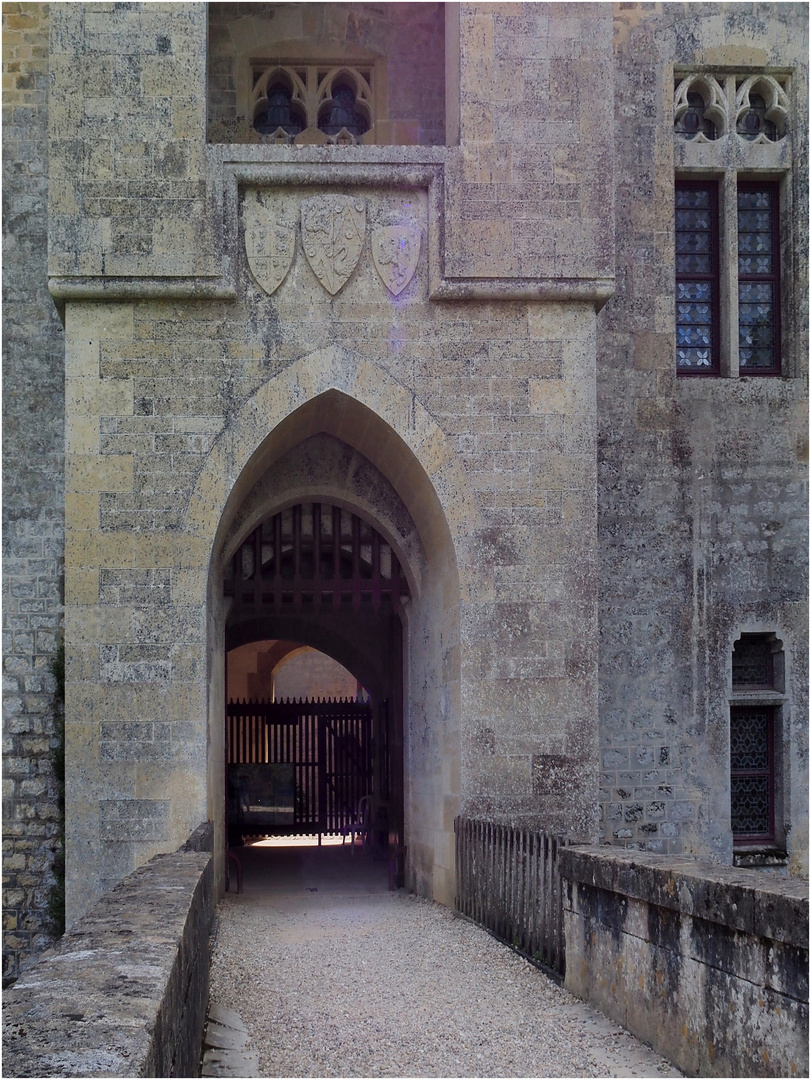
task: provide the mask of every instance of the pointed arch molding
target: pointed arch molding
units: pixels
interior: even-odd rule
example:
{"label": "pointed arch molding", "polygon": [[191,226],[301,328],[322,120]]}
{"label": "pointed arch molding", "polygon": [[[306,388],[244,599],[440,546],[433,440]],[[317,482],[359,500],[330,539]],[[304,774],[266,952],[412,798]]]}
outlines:
{"label": "pointed arch molding", "polygon": [[[238,510],[260,476],[282,454],[310,436],[322,431],[337,437],[364,455],[391,482],[414,520],[427,557],[447,551],[449,540],[458,561],[480,521],[480,512],[463,467],[446,434],[410,391],[377,365],[336,346],[308,354],[272,378],[242,404],[212,447],[189,499],[184,521],[185,532],[210,542],[212,552],[218,551]],[[302,423],[284,424],[301,409]]]}

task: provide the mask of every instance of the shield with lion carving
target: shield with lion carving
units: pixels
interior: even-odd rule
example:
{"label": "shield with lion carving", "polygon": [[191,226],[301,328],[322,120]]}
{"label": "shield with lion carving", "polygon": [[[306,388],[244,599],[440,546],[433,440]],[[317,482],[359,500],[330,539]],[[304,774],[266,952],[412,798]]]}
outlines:
{"label": "shield with lion carving", "polygon": [[399,295],[408,284],[413,276],[417,265],[420,249],[420,232],[414,224],[406,224],[375,228],[372,233],[372,254],[374,263],[380,277],[388,290],[395,296]]}
{"label": "shield with lion carving", "polygon": [[366,210],[364,201],[356,198],[333,195],[311,197],[303,201],[301,207],[302,239],[305,255],[316,277],[331,295],[335,295],[347,281],[356,267],[362,248],[365,234]]}

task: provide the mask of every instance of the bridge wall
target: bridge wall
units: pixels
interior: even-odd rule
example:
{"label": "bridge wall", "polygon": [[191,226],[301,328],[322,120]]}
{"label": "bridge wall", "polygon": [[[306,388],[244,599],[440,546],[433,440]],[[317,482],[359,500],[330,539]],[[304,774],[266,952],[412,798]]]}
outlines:
{"label": "bridge wall", "polygon": [[197,1076],[208,997],[208,939],[215,902],[211,853],[190,849],[206,845],[205,826],[178,852],[156,856],[120,882],[71,928],[55,947],[42,954],[3,997],[3,1069],[8,1076]]}
{"label": "bridge wall", "polygon": [[561,872],[567,886],[564,901],[566,956],[566,987],[641,1038],[690,1076],[808,1076],[808,884],[777,875],[720,867],[707,862],[635,852],[578,847],[560,851]]}

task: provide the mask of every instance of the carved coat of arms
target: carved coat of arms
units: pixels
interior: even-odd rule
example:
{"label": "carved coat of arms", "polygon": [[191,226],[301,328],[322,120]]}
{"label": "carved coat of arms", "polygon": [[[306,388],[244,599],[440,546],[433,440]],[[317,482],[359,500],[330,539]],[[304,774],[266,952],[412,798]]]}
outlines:
{"label": "carved coat of arms", "polygon": [[302,239],[305,255],[316,277],[331,295],[335,295],[343,286],[354,271],[361,253],[365,234],[366,216],[365,203],[360,199],[334,195],[312,197],[303,201],[301,205]]}
{"label": "carved coat of arms", "polygon": [[388,290],[395,296],[402,292],[413,276],[417,265],[420,249],[420,234],[416,225],[406,224],[376,228],[372,233],[372,254],[374,263],[380,277]]}
{"label": "carved coat of arms", "polygon": [[275,221],[270,211],[259,200],[258,196],[248,193],[243,206],[246,255],[251,272],[258,285],[270,296],[284,279],[292,264],[295,252],[295,229]]}

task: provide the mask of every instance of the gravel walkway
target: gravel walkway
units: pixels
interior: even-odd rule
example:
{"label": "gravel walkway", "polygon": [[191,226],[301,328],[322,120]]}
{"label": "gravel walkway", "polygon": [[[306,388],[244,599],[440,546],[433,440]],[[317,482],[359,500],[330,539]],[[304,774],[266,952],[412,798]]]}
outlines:
{"label": "gravel walkway", "polygon": [[567,993],[480,928],[454,916],[451,910],[404,893],[333,891],[301,883],[285,891],[227,894],[222,903],[211,974],[211,1001],[238,1011],[247,1026],[264,1077],[396,1076],[401,1077],[525,1077],[680,1076],[677,1071],[620,1028]]}

